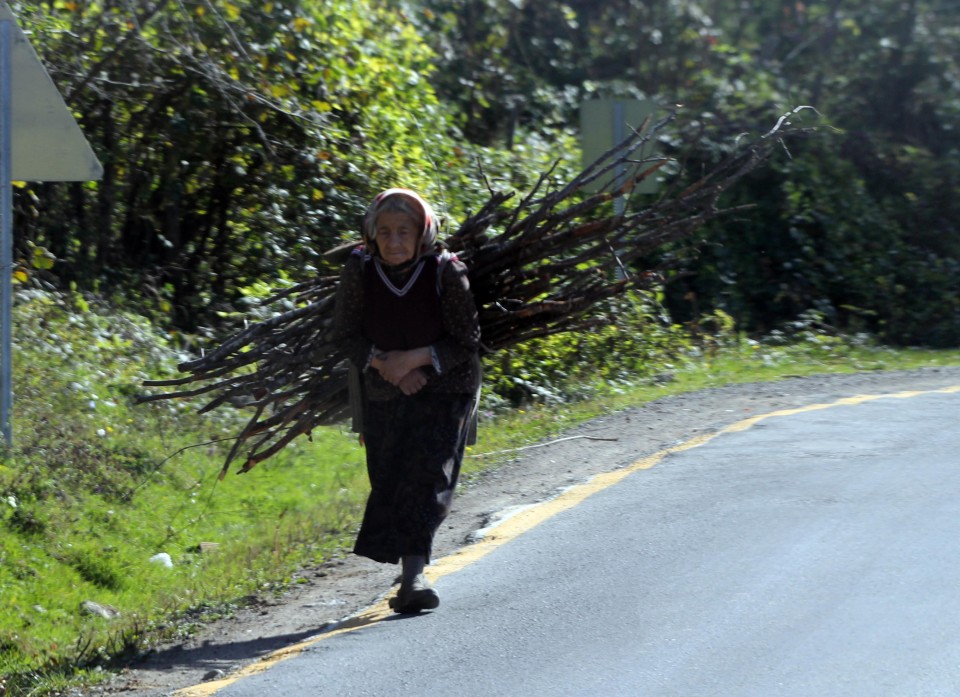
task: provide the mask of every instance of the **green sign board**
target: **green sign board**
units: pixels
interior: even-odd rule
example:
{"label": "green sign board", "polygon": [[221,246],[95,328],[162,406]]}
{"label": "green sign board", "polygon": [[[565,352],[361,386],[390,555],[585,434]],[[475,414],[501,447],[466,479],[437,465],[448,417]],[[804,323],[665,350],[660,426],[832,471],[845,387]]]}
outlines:
{"label": "green sign board", "polygon": [[[599,99],[585,102],[581,105],[580,113],[583,162],[584,167],[591,164],[629,136],[634,131],[640,131],[646,119],[654,115],[657,107],[653,100]],[[607,187],[616,178],[625,180],[629,175],[638,173],[653,163],[632,165],[594,182],[588,187],[593,191],[598,191]],[[656,176],[652,176],[639,184],[634,191],[640,193],[655,193],[658,183]],[[652,156],[654,148],[651,142],[636,153],[632,160],[642,160]]]}

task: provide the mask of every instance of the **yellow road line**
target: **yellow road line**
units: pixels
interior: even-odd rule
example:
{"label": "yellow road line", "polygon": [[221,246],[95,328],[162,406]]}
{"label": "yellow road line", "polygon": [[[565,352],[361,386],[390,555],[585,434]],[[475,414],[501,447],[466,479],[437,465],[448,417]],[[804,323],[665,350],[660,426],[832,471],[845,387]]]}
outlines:
{"label": "yellow road line", "polygon": [[[775,411],[741,420],[714,433],[697,437],[640,459],[625,467],[595,476],[586,483],[572,487],[554,498],[521,510],[497,525],[479,541],[433,563],[427,573],[434,580],[456,572],[477,561],[496,549],[561,512],[572,508],[589,497],[619,482],[634,472],[651,468],[669,455],[698,447],[725,433],[742,432],[769,418],[787,416],[841,406],[854,406],[878,399],[891,398],[904,399],[927,394],[960,392],[960,385],[933,390],[857,396],[840,399],[830,403],[822,403]],[[374,624],[394,614],[384,598],[363,612],[337,624],[335,628],[310,639],[266,655],[261,660],[242,669],[225,678],[182,689],[173,693],[174,697],[207,697],[243,678],[264,672],[278,663],[298,655],[305,649],[327,639]]]}

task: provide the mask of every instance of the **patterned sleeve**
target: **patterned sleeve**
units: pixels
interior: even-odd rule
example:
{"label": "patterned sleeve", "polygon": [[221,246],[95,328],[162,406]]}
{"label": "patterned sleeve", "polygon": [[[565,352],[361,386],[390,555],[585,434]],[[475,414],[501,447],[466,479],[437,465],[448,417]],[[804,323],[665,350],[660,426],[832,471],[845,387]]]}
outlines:
{"label": "patterned sleeve", "polygon": [[453,259],[445,266],[442,277],[441,306],[442,317],[446,335],[432,346],[441,373],[470,360],[478,353],[480,346],[480,333],[478,313],[470,287],[466,266],[458,260]]}
{"label": "patterned sleeve", "polygon": [[372,354],[373,346],[369,340],[365,339],[362,332],[363,294],[362,260],[359,254],[353,253],[348,259],[341,270],[335,301],[332,337],[338,347],[354,365],[363,370],[368,366]]}

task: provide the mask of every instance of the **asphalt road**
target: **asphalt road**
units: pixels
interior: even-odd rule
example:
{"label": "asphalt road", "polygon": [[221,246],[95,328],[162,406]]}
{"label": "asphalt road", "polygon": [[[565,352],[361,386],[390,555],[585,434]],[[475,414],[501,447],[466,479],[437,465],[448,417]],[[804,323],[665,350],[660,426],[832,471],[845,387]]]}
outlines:
{"label": "asphalt road", "polygon": [[218,688],[220,697],[322,696],[547,697],[700,697],[709,695],[764,697],[914,697],[960,695],[960,502],[960,391],[875,399],[769,417],[741,430],[722,433],[699,447],[677,452],[632,473],[436,582],[443,603],[437,611],[409,617],[394,616],[308,644],[289,659]]}

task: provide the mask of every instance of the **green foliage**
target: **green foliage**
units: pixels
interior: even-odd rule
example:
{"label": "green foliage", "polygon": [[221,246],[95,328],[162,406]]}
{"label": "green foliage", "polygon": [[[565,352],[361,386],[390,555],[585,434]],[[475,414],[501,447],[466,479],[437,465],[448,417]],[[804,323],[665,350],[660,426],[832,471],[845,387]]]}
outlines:
{"label": "green foliage", "polygon": [[322,251],[355,233],[357,216],[374,190],[399,183],[430,190],[431,161],[451,151],[445,120],[428,81],[431,55],[409,23],[401,21],[388,3],[365,0],[238,2],[220,4],[160,2],[131,15],[128,3],[18,3],[15,8],[70,103],[82,116],[84,130],[105,167],[103,181],[84,185],[31,185],[19,190],[17,229],[22,242],[44,246],[59,260],[54,270],[61,283],[75,282],[81,290],[141,287],[159,310],[189,329],[211,311],[227,309],[242,287],[277,277],[280,269],[289,269],[302,278],[322,268]]}
{"label": "green foliage", "polygon": [[791,158],[768,168],[761,176],[753,176],[726,203],[753,203],[752,212],[707,227],[695,260],[687,264],[698,272],[671,285],[667,304],[673,315],[682,321],[716,305],[736,317],[739,325],[762,334],[810,310],[817,310],[846,332],[869,332],[895,344],[949,347],[960,341],[960,317],[957,300],[960,289],[960,260],[952,249],[952,237],[922,218],[926,205],[917,205],[912,220],[905,218],[910,201],[899,192],[883,195],[869,174],[852,162],[833,155],[849,143],[843,135],[824,135],[793,148]]}
{"label": "green foliage", "polygon": [[[819,134],[808,143],[788,145],[791,153],[739,187],[727,203],[754,203],[756,210],[705,231],[707,246],[691,267],[697,274],[672,290],[670,309],[683,315],[718,306],[728,309],[745,328],[761,333],[813,309],[847,331],[871,331],[890,342],[909,345],[953,346],[960,342],[960,272],[957,237],[958,178],[956,159],[960,129],[951,88],[960,76],[955,52],[945,48],[960,32],[956,19],[940,2],[878,3],[857,2],[840,5],[818,3],[796,6],[778,19],[761,9],[751,13],[769,44],[752,48],[755,72],[773,75],[778,92],[802,104],[813,104],[826,118]],[[744,82],[740,100],[761,108],[765,94],[755,80]],[[746,113],[726,102],[721,112],[742,122]]]}
{"label": "green foliage", "polygon": [[564,128],[547,138],[520,134],[513,152],[481,148],[459,141],[455,117],[434,91],[435,55],[408,14],[388,0],[267,1],[226,3],[159,2],[132,12],[129,3],[16,2],[14,9],[74,111],[105,168],[102,181],[83,184],[23,184],[16,192],[16,229],[22,259],[45,262],[35,271],[46,282],[111,295],[117,303],[134,294],[138,311],[149,311],[192,334],[248,311],[249,290],[259,284],[276,285],[332,271],[322,257],[325,250],[357,236],[359,217],[371,195],[384,187],[402,185],[418,189],[430,199],[452,224],[485,200],[484,176],[496,187],[524,189],[558,159],[577,158],[574,136]]}
{"label": "green foliage", "polygon": [[[636,292],[613,300],[594,317],[596,327],[534,340],[494,355],[485,362],[486,404],[492,409],[502,405],[518,406],[531,402],[554,404],[585,399],[593,395],[600,385],[613,387],[641,379],[654,377],[671,369],[674,361],[682,361],[693,348],[690,335],[685,329],[670,322],[654,293]],[[729,333],[733,330],[725,326],[720,333]],[[719,333],[710,340],[722,341]]]}
{"label": "green foliage", "polygon": [[761,132],[797,104],[813,104],[822,116],[816,141],[798,144],[731,193],[730,203],[757,205],[732,223],[705,230],[710,249],[662,250],[657,260],[683,261],[685,280],[668,289],[667,307],[682,322],[719,307],[759,334],[810,309],[820,309],[851,330],[875,330],[891,342],[948,345],[956,341],[960,140],[956,12],[941,0],[801,4],[632,2],[517,3],[431,0],[399,6],[389,0],[348,0],[199,3],[162,2],[140,9],[111,1],[14,4],[105,166],[104,181],[80,185],[24,185],[17,189],[18,277],[131,297],[185,331],[204,334],[249,312],[256,290],[331,271],[321,252],[356,235],[358,217],[373,191],[397,183],[419,189],[438,205],[450,227],[485,200],[486,184],[523,191],[558,159],[555,182],[570,180],[578,163],[577,106],[583,98],[657,96],[664,104],[683,103],[683,121],[704,131],[700,147],[686,162],[690,172],[721,157],[737,132]]}
{"label": "green foliage", "polygon": [[[559,118],[575,124],[577,103],[587,97],[655,97],[665,104],[682,103],[686,122],[704,130],[700,146],[685,163],[691,173],[721,158],[738,132],[763,132],[797,105],[813,105],[820,114],[817,137],[808,143],[787,142],[782,155],[731,192],[725,204],[756,206],[704,230],[705,247],[661,250],[651,263],[681,262],[668,293],[667,309],[681,322],[719,308],[730,312],[746,330],[762,334],[810,309],[822,311],[849,331],[870,330],[895,343],[951,346],[960,341],[956,300],[960,293],[958,234],[960,123],[960,66],[955,48],[960,28],[955,6],[941,0],[781,3],[595,2],[513,4],[474,0],[464,3],[427,0],[433,18],[431,39],[444,66],[436,80],[441,97],[458,107],[466,133],[477,142],[508,142],[517,123],[549,133]],[[501,48],[494,58],[485,47]]]}

